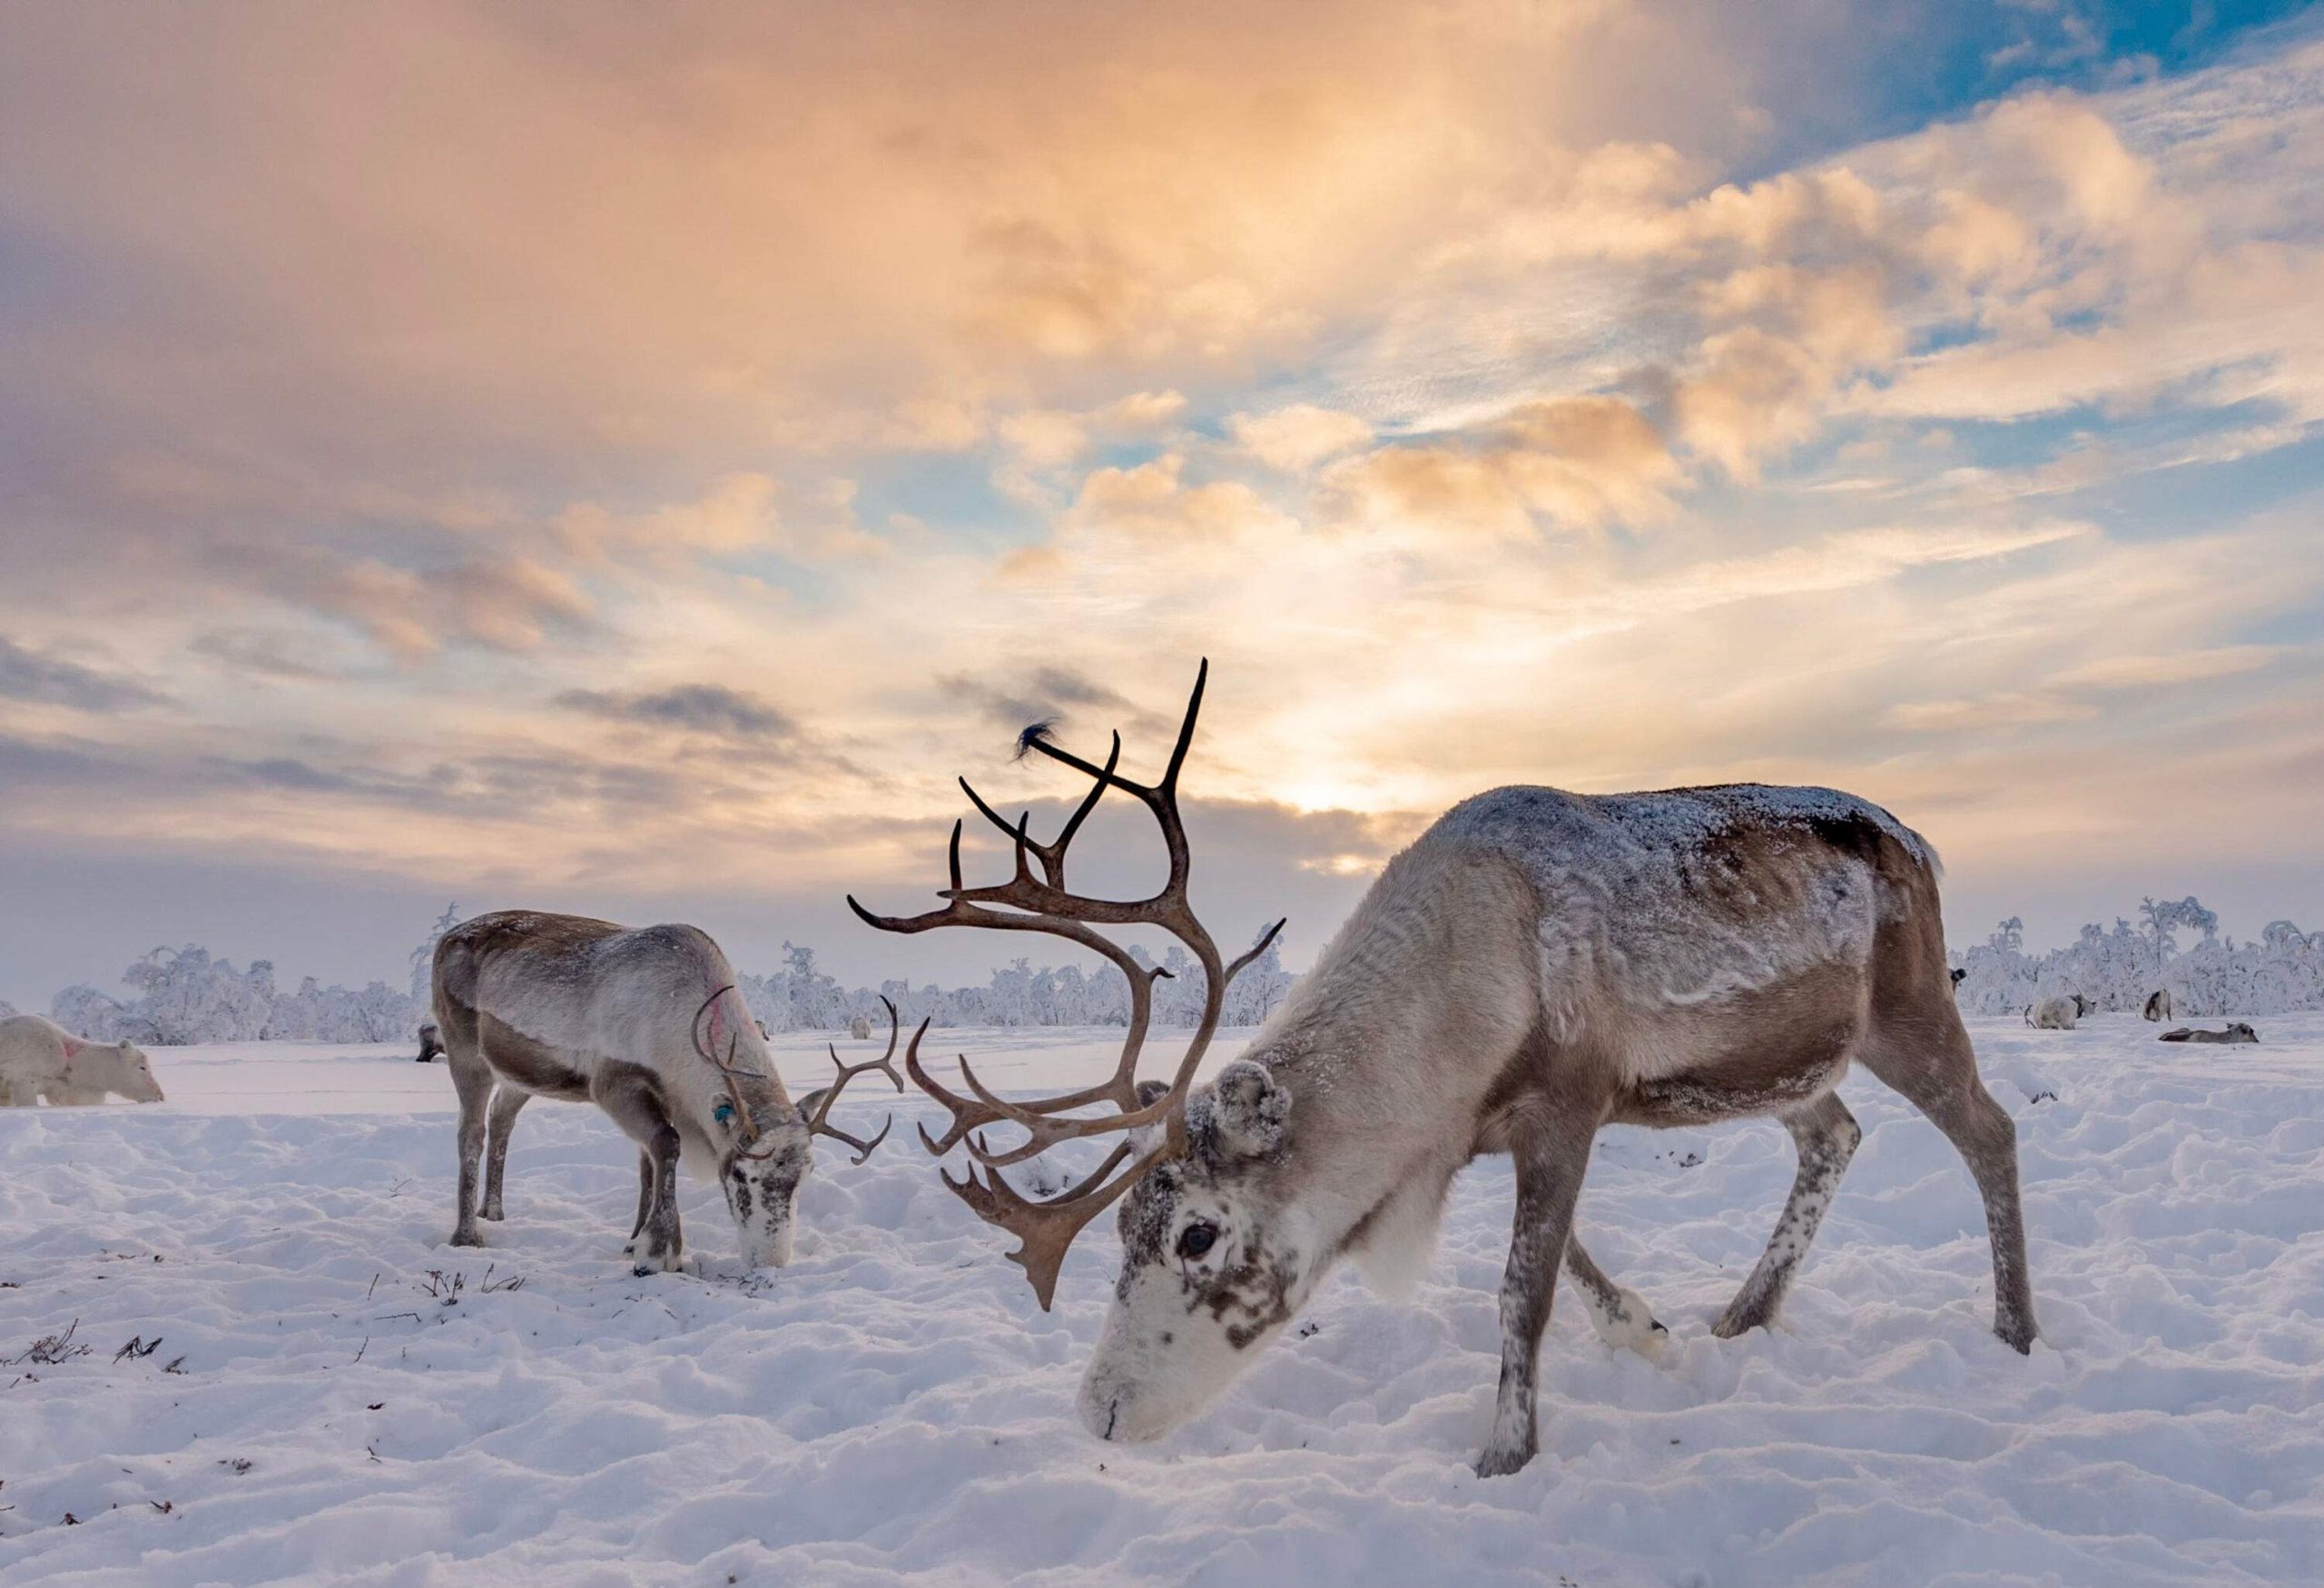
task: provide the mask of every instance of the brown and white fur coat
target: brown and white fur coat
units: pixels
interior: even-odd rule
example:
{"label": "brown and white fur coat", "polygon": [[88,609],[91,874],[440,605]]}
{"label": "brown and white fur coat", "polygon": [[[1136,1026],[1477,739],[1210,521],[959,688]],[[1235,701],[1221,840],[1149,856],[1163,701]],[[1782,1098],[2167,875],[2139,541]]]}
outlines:
{"label": "brown and white fur coat", "polygon": [[[640,1196],[627,1255],[640,1273],[677,1268],[684,1250],[675,1189],[678,1167],[718,1182],[735,1221],[745,1262],[758,1267],[790,1261],[796,1189],[812,1166],[810,1128],[786,1094],[762,1032],[734,989],[735,975],[715,942],[693,926],[662,925],[633,930],[592,918],[506,911],[457,925],[436,946],[433,1012],[460,1103],[458,1195],[453,1245],[481,1245],[477,1221],[503,1218],[502,1181],[516,1115],[534,1095],[596,1103],[639,1147]],[[698,1050],[729,1054],[748,1119],[736,1119],[727,1080]],[[478,1157],[486,1159],[479,1203]]]}
{"label": "brown and white fur coat", "polygon": [[1642,1301],[1598,1270],[1574,1235],[1575,1208],[1597,1131],[1609,1122],[1666,1127],[1772,1114],[1796,1140],[1799,1173],[1767,1250],[1714,1327],[1732,1336],[1772,1320],[1861,1134],[1834,1088],[1856,1060],[1921,1109],[1963,1153],[1984,1197],[1995,1269],[1995,1333],[2023,1352],[2037,1332],[2024,1260],[2013,1119],[1983,1088],[1946,973],[1934,853],[1882,809],[1829,790],[1735,785],[1597,798],[1531,786],[1502,789],[1460,804],[1393,861],[1245,1053],[1188,1102],[1186,1148],[1128,1192],[1118,1218],[1124,1250],[1116,1298],[1079,1393],[1082,1419],[1101,1437],[1139,1439],[1167,1432],[1211,1401],[1295,1315],[1341,1257],[1389,1272],[1424,1263],[1452,1177],[1478,1154],[1514,1157],[1516,1218],[1502,1296],[1502,1348],[1497,1410],[1480,1473],[1515,1471],[1534,1454],[1536,1356],[1561,1266],[1604,1336],[1653,1354],[1662,1334]]}

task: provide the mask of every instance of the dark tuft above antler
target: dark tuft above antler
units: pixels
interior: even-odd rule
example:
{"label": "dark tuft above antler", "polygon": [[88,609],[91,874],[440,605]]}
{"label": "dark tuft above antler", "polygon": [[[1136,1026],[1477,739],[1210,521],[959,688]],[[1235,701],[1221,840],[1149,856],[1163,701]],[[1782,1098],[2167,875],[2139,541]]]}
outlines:
{"label": "dark tuft above antler", "polygon": [[[1019,735],[1018,753],[1037,751],[1092,778],[1092,786],[1054,840],[1045,844],[1029,835],[1029,814],[1010,824],[961,779],[961,787],[976,810],[1013,842],[1014,875],[1004,883],[971,888],[963,882],[960,855],[961,823],[951,833],[944,907],[911,917],[878,916],[849,896],[855,913],[876,929],[908,934],[957,925],[1043,932],[1078,943],[1113,962],[1128,980],[1132,1005],[1121,1055],[1112,1076],[1079,1091],[1019,1103],[1000,1099],[959,1058],[965,1097],[931,1077],[919,1060],[925,1020],[906,1049],[905,1070],[917,1086],[949,1110],[952,1120],[940,1139],[920,1131],[931,1153],[940,1155],[965,1142],[974,1159],[965,1183],[944,1177],[946,1184],[981,1218],[1020,1238],[1011,1259],[1024,1267],[1044,1310],[1049,1307],[1064,1255],[1079,1231],[1185,1140],[1184,1111],[1193,1078],[1216,1030],[1229,982],[1270,944],[1285,924],[1279,920],[1246,952],[1228,964],[1187,902],[1191,858],[1177,802],[1178,780],[1191,744],[1206,684],[1207,660],[1201,666],[1165,774],[1150,785],[1120,775],[1121,736],[1116,732],[1103,765],[1088,762],[1051,742],[1049,722],[1036,723]],[[1066,859],[1070,842],[1109,787],[1144,803],[1157,820],[1170,863],[1165,885],[1148,899],[1119,901],[1072,893],[1066,888]],[[1138,965],[1127,950],[1097,930],[1100,927],[1158,926],[1186,945],[1206,978],[1202,1016],[1169,1086],[1149,1100],[1141,1102],[1136,1071],[1151,1020],[1153,980],[1167,972]],[[1137,1130],[1166,1124],[1161,1142],[1117,1175],[1133,1145],[1122,1140],[1094,1173],[1050,1200],[1030,1201],[1008,1186],[998,1171],[1068,1140]],[[976,1132],[1000,1122],[1021,1127],[1025,1140],[1002,1149],[990,1149]],[[1111,1104],[1112,1112],[1075,1116],[1070,1110]]]}

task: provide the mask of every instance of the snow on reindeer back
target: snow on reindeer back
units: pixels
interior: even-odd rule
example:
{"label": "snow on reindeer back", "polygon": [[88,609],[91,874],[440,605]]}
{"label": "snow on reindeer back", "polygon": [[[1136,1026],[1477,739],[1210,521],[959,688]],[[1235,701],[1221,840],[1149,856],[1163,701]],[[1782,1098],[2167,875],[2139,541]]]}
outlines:
{"label": "snow on reindeer back", "polygon": [[[1876,805],[1828,788],[1738,784],[1596,797],[1521,784],[1491,791],[1456,805],[1422,840],[1479,845],[1507,855],[1527,870],[1545,906],[1539,933],[1548,1004],[1561,1028],[1573,1018],[1583,989],[1600,973],[1638,1001],[1692,1005],[1768,985],[1818,963],[1861,962],[1868,956],[1881,906],[1876,873],[1866,855],[1832,839],[1834,833],[1868,829],[1893,839],[1918,863],[1934,867],[1935,856],[1924,841]],[[1760,840],[1748,846],[1731,841],[1746,833]]]}

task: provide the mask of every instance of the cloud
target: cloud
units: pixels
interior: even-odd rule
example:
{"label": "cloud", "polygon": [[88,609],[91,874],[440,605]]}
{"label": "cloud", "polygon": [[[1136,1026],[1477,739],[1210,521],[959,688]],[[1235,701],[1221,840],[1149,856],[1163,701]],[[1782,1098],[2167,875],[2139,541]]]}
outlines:
{"label": "cloud", "polygon": [[1328,458],[1365,444],[1373,438],[1372,427],[1355,415],[1302,403],[1256,414],[1240,413],[1231,416],[1227,423],[1237,445],[1267,466],[1286,472],[1302,472]]}
{"label": "cloud", "polygon": [[2062,688],[2127,689],[2148,688],[2225,677],[2260,668],[2284,653],[2284,646],[2248,645],[2219,647],[2167,655],[2121,655],[2090,662],[2052,676],[2050,685]]}
{"label": "cloud", "polygon": [[1324,482],[1339,509],[1355,521],[1452,534],[1505,538],[1531,536],[1541,526],[1586,530],[1612,523],[1642,526],[1668,517],[1681,473],[1657,429],[1634,405],[1615,397],[1580,397],[1530,402],[1472,431],[1424,443],[1386,446],[1334,467]]}
{"label": "cloud", "polygon": [[1035,667],[1013,683],[1000,684],[957,674],[939,680],[943,694],[974,708],[986,722],[1011,735],[1036,722],[1075,719],[1088,712],[1104,712],[1111,720],[1107,724],[1137,735],[1169,731],[1176,725],[1134,703],[1118,691],[1071,669],[1050,665]]}
{"label": "cloud", "polygon": [[794,719],[754,695],[717,685],[695,684],[626,695],[573,688],[559,694],[556,702],[560,707],[610,721],[707,735],[728,739],[760,742],[794,738],[800,730]]}
{"label": "cloud", "polygon": [[1191,485],[1185,482],[1186,458],[1173,451],[1136,466],[1101,468],[1086,476],[1072,507],[1060,517],[1059,528],[1068,537],[1127,539],[1193,549],[1217,548],[1240,539],[1300,534],[1299,522],[1241,481],[1224,480]]}
{"label": "cloud", "polygon": [[83,712],[109,713],[168,704],[169,696],[136,682],[103,672],[66,659],[35,653],[0,635],[0,697],[32,703],[60,705]]}

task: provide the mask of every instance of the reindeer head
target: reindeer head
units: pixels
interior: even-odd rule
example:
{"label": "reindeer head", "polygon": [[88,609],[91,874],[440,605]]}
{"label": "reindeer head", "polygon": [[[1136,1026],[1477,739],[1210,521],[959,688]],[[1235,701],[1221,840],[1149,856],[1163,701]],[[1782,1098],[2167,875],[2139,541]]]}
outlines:
{"label": "reindeer head", "polygon": [[885,1138],[893,1120],[867,1142],[826,1123],[832,1105],[855,1074],[878,1069],[901,1091],[903,1084],[892,1063],[898,1031],[896,1008],[889,1002],[891,1028],[887,1051],[879,1059],[848,1066],[831,1050],[838,1073],[832,1085],[809,1093],[795,1109],[788,1101],[768,1055],[757,1070],[734,1063],[739,1038],[730,1038],[724,1060],[703,1040],[703,1018],[732,987],[722,987],[705,1001],[695,1020],[694,1050],[724,1076],[726,1094],[713,1106],[713,1123],[726,1133],[716,1176],[736,1225],[743,1258],[752,1267],[785,1267],[792,1258],[797,1192],[813,1166],[811,1140],[817,1133],[832,1137],[857,1149],[856,1163],[863,1163]]}
{"label": "reindeer head", "polygon": [[136,1102],[160,1102],[165,1100],[163,1092],[153,1073],[147,1055],[125,1040],[117,1045],[118,1059],[115,1077],[108,1088]]}
{"label": "reindeer head", "polygon": [[1078,1395],[1078,1411],[1086,1425],[1100,1438],[1137,1441],[1167,1434],[1210,1405],[1301,1307],[1324,1269],[1323,1245],[1285,1181],[1291,1097],[1262,1064],[1239,1060],[1188,1100],[1184,1112],[1184,1149],[1164,1158],[1128,1192],[1117,1219],[1123,1255],[1112,1307]]}
{"label": "reindeer head", "polygon": [[[1019,744],[1093,777],[1092,787],[1051,843],[1032,840],[1026,816],[1009,824],[962,781],[971,804],[1013,840],[1016,875],[1005,884],[970,888],[960,875],[960,823],[953,827],[945,907],[914,917],[878,917],[850,899],[859,916],[879,929],[907,933],[960,924],[1063,936],[1108,959],[1126,977],[1131,998],[1127,1036],[1113,1076],[1080,1091],[1019,1102],[999,1098],[960,1060],[965,1096],[931,1079],[918,1058],[925,1021],[906,1050],[906,1072],[953,1116],[942,1138],[921,1137],[938,1156],[965,1143],[973,1160],[965,1182],[945,1181],[978,1215],[1019,1237],[1015,1253],[1046,1310],[1068,1248],[1080,1230],[1127,1193],[1118,1219],[1125,1254],[1114,1306],[1080,1391],[1083,1418],[1104,1438],[1152,1438],[1184,1421],[1222,1390],[1257,1346],[1290,1317],[1321,1266],[1301,1222],[1271,1194],[1288,1124],[1289,1098],[1260,1064],[1236,1062],[1199,1093],[1191,1083],[1218,1024],[1228,983],[1275,938],[1280,920],[1238,959],[1227,963],[1187,900],[1191,859],[1176,793],[1203,696],[1206,663],[1197,679],[1165,774],[1150,786],[1118,775],[1119,735],[1102,767],[1050,744],[1045,725],[1026,731]],[[1157,820],[1170,865],[1163,888],[1143,901],[1096,898],[1068,892],[1064,874],[1069,842],[1108,788],[1141,801]],[[1204,974],[1202,1016],[1170,1083],[1137,1083],[1136,1070],[1151,1019],[1153,981],[1167,971],[1140,963],[1097,926],[1159,928],[1187,946]],[[1000,1174],[1060,1142],[1105,1135],[1122,1138],[1092,1173],[1049,1201],[1027,1200]],[[1002,1122],[1023,1129],[1026,1139],[1011,1147],[989,1147],[980,1129]]]}

